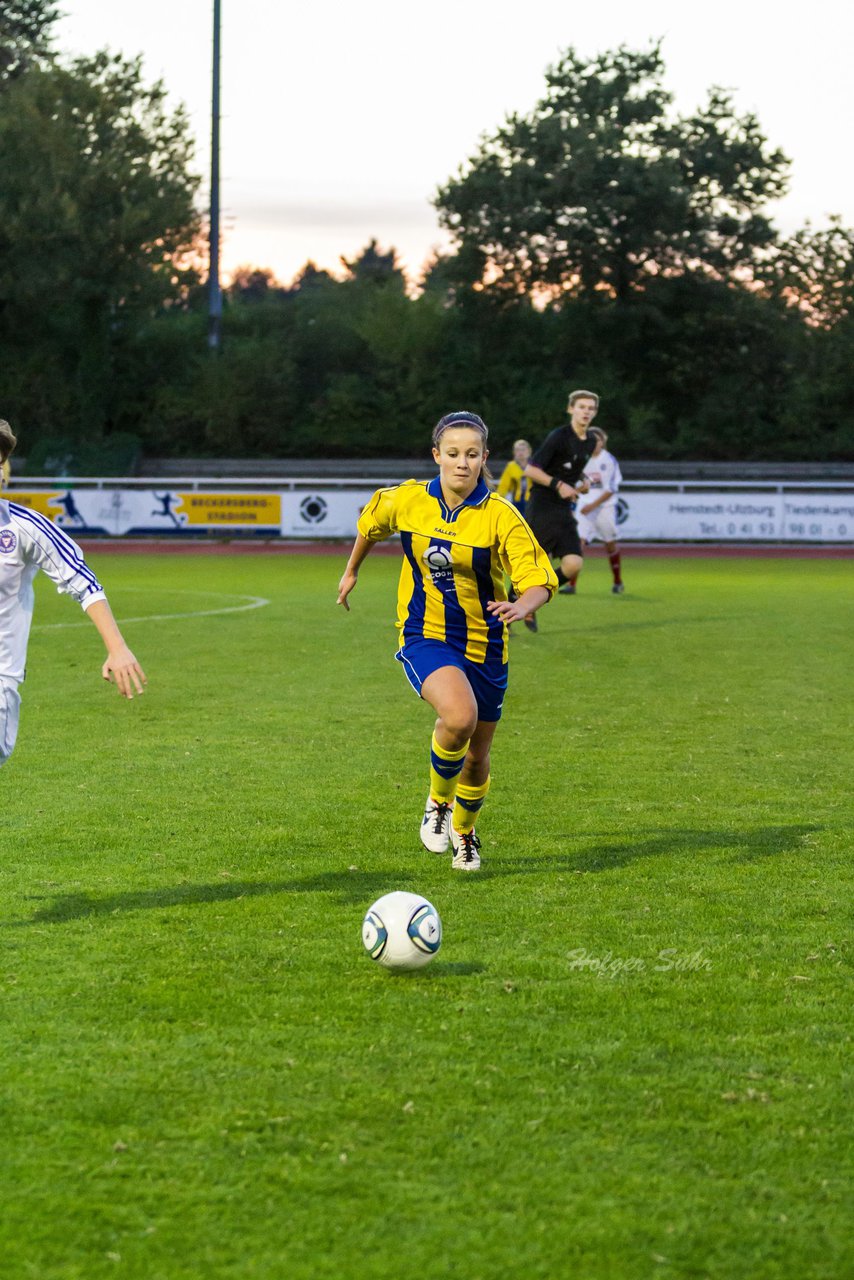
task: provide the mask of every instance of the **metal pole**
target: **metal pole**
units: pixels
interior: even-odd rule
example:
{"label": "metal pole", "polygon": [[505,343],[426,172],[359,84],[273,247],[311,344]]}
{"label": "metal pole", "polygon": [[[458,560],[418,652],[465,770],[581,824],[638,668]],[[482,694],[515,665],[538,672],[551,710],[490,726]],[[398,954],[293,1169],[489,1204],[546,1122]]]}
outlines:
{"label": "metal pole", "polygon": [[222,295],[219,276],[220,242],[220,181],[219,162],[220,140],[220,50],[221,0],[214,0],[213,13],[213,65],[212,88],[211,159],[210,217],[209,236],[209,321],[208,344],[213,352],[219,351],[221,338]]}

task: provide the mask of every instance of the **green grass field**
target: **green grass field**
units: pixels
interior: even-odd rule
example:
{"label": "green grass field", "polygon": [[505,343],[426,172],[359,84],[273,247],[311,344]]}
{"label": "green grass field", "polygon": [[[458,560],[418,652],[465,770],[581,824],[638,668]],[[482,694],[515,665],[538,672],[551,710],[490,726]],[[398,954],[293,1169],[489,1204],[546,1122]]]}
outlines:
{"label": "green grass field", "polygon": [[[319,1277],[630,1280],[677,1278],[835,1280],[854,1274],[850,1204],[850,1006],[852,563],[814,560],[626,560],[627,595],[611,597],[603,560],[591,562],[575,599],[558,598],[541,613],[541,634],[512,637],[510,693],[495,744],[492,791],[481,821],[484,870],[467,876],[422,850],[416,834],[424,799],[431,718],[392,660],[396,559],[377,555],[365,565],[349,616],[334,606],[340,556],[134,556],[93,554],[125,631],[150,677],[146,696],[127,705],[100,681],[101,642],[73,605],[41,582],[17,751],[2,772],[2,1158],[0,1174],[0,1273],[15,1280],[315,1280]],[[376,967],[360,948],[361,915],[375,898],[396,887],[425,893],[443,915],[444,947],[427,970],[397,978]],[[252,596],[270,600],[258,609],[219,614]]]}

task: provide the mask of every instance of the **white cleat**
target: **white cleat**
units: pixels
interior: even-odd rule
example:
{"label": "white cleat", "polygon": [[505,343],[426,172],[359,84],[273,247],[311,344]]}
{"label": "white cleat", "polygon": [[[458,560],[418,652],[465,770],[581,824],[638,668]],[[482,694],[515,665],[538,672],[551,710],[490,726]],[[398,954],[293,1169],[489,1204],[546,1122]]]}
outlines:
{"label": "white cleat", "polygon": [[441,855],[447,851],[450,841],[450,830],[452,806],[446,803],[438,802],[428,798],[420,830],[420,840],[429,851]]}
{"label": "white cleat", "polygon": [[474,830],[464,833],[458,833],[451,825],[450,832],[450,838],[453,851],[452,868],[457,869],[471,871],[479,869],[481,865],[480,851],[481,843]]}

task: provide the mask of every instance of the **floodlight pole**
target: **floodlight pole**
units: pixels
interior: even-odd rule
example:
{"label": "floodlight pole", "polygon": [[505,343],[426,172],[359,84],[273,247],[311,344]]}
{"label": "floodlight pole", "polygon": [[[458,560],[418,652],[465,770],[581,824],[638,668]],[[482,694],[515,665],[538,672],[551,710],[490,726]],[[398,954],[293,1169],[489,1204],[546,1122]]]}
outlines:
{"label": "floodlight pole", "polygon": [[209,229],[209,278],[208,282],[209,316],[208,344],[213,353],[220,349],[221,335],[222,295],[219,276],[220,242],[220,83],[220,56],[221,0],[214,0],[213,11],[213,60],[212,85],[211,160],[210,218]]}

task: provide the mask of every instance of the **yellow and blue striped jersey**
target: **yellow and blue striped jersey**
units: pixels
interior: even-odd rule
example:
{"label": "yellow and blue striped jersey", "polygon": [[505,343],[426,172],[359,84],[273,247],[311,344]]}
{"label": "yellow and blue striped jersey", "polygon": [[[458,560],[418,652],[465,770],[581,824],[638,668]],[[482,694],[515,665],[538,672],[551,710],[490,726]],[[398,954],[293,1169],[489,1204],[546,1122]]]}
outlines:
{"label": "yellow and blue striped jersey", "polygon": [[516,505],[524,509],[524,504],[529,494],[530,482],[522,468],[515,460],[511,460],[505,467],[497,485],[497,493],[501,496],[506,496]]}
{"label": "yellow and blue striped jersey", "polygon": [[502,620],[486,611],[487,602],[506,600],[505,573],[519,596],[532,586],[543,586],[553,595],[558,581],[548,558],[522,516],[509,501],[491,492],[482,478],[466,500],[453,510],[446,505],[438,476],[428,483],[411,480],[375,493],[358,519],[358,532],[371,543],[399,533],[404,556],[398,589],[397,624],[401,646],[410,640],[424,638],[447,642],[473,662],[490,664],[507,662],[507,629]]}

